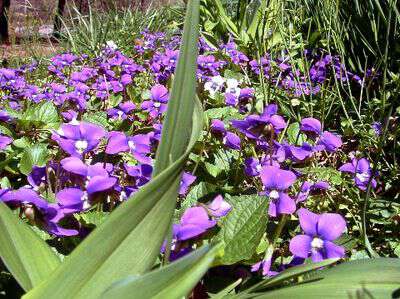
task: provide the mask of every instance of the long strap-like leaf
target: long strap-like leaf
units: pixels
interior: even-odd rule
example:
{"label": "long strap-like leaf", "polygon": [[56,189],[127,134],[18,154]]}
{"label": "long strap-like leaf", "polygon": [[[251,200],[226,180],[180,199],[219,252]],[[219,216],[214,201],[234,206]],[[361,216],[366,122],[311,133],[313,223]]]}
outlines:
{"label": "long strap-like leaf", "polygon": [[151,182],[138,191],[131,199],[116,209],[104,223],[98,228],[83,242],[74,251],[54,273],[50,278],[27,294],[24,298],[98,298],[106,288],[115,281],[122,279],[131,274],[143,274],[152,267],[160,250],[161,244],[169,228],[173,214],[180,180],[181,172],[188,155],[201,132],[203,124],[203,114],[201,105],[195,98],[195,67],[197,52],[198,23],[199,15],[199,0],[189,1],[182,45],[176,75],[171,98],[168,105],[167,117],[164,123],[163,135],[157,156],[156,167],[156,175]]}
{"label": "long strap-like leaf", "polygon": [[380,258],[376,259],[368,259],[352,261],[341,264],[332,268],[320,271],[299,284],[263,293],[256,293],[252,294],[251,298],[323,298],[397,298],[400,291],[400,259],[390,258]]}
{"label": "long strap-like leaf", "polygon": [[165,299],[163,298],[175,299],[182,298],[192,290],[207,270],[212,263],[220,247],[219,245],[211,249],[206,245],[183,258],[163,268],[138,277],[129,277],[114,284],[103,294],[102,298],[124,299],[125,298],[142,298],[140,299],[154,298]]}
{"label": "long strap-like leaf", "polygon": [[0,255],[4,263],[25,291],[28,291],[37,285],[49,276],[52,271],[56,269],[61,262],[55,253],[29,226],[16,217],[4,203],[0,202]]}

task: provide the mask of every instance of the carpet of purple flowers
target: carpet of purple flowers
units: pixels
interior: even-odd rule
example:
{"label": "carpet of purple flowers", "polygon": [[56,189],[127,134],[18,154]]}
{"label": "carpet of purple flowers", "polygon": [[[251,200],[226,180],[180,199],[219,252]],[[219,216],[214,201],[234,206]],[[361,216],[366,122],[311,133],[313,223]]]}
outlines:
{"label": "carpet of purple flowers", "polygon": [[[171,250],[166,251],[167,241],[160,252],[168,254],[171,261],[177,259],[203,243],[219,240],[227,244],[226,253],[218,265],[234,267],[233,275],[247,277],[254,275],[272,276],[293,265],[300,265],[310,258],[314,263],[329,258],[351,258],[358,248],[357,238],[362,230],[354,220],[353,207],[361,204],[347,199],[352,193],[360,196],[379,187],[381,178],[370,161],[359,152],[345,150],[346,142],[339,132],[326,127],[324,123],[310,114],[303,117],[295,109],[300,98],[319,96],[336,79],[349,88],[359,88],[376,79],[371,72],[359,75],[347,71],[340,58],[319,50],[303,52],[309,67],[307,71],[294,67],[285,53],[275,58],[265,55],[259,59],[245,55],[232,40],[215,49],[201,39],[199,44],[198,71],[198,95],[204,106],[207,122],[201,138],[197,143],[182,177],[172,235]],[[17,212],[19,216],[46,233],[46,239],[51,239],[60,253],[68,253],[118,206],[151,180],[156,149],[160,139],[163,117],[168,105],[170,85],[179,53],[180,37],[145,31],[135,41],[134,51],[129,55],[122,53],[114,42],[108,42],[97,57],[67,53],[54,56],[47,65],[33,63],[19,68],[0,68],[0,166],[1,180],[0,199]],[[268,81],[272,93],[287,100],[284,104],[266,93],[259,84],[261,77]],[[372,124],[376,139],[381,133],[381,123]]]}

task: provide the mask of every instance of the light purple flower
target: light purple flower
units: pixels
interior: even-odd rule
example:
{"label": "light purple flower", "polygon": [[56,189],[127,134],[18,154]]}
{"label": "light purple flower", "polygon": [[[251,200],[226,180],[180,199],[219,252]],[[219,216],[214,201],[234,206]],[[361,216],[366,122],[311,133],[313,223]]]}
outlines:
{"label": "light purple flower", "polygon": [[251,267],[251,272],[257,272],[261,270],[262,270],[261,272],[263,276],[268,276],[270,277],[279,274],[279,272],[273,271],[271,271],[272,259],[266,259],[268,260],[263,260],[259,262],[258,262]]}
{"label": "light purple flower", "polygon": [[122,119],[122,120],[126,119],[131,112],[136,108],[136,106],[133,102],[129,101],[128,102],[124,102],[119,104],[117,108],[112,108],[107,110],[107,115],[114,119]]}
{"label": "light purple flower", "polygon": [[7,146],[13,142],[12,138],[8,137],[9,136],[1,135],[0,133],[0,150],[4,150]]}
{"label": "light purple flower", "polygon": [[151,152],[150,136],[146,134],[140,134],[133,136],[128,137],[122,132],[117,131],[113,131],[109,133],[109,137],[108,142],[105,153],[110,154],[117,154],[117,153],[130,151],[133,155],[140,163],[151,164],[152,161],[150,157],[146,156]]}
{"label": "light purple flower", "polygon": [[339,149],[342,145],[342,141],[340,137],[334,134],[327,131],[323,132],[319,139],[317,144],[323,146],[326,151],[330,152],[334,152]]}
{"label": "light purple flower", "polygon": [[116,178],[109,175],[112,171],[112,164],[106,164],[106,168],[103,167],[103,163],[97,163],[93,165],[87,165],[78,158],[76,157],[70,157],[64,159],[60,162],[63,168],[69,172],[86,178],[85,186],[86,190],[89,195],[93,194],[97,192],[109,190],[116,184],[117,180]]}
{"label": "light purple flower", "polygon": [[300,190],[296,198],[296,203],[302,202],[306,200],[310,194],[321,192],[326,190],[330,188],[330,184],[324,181],[320,181],[314,184],[311,183],[307,181],[306,181],[301,185]]}
{"label": "light purple flower", "polygon": [[202,207],[193,207],[186,210],[182,216],[179,224],[175,224],[173,228],[174,234],[177,240],[182,241],[197,237],[216,225],[216,220],[210,220],[207,211]]}
{"label": "light purple flower", "polygon": [[185,172],[184,172],[181,179],[179,193],[181,195],[185,195],[187,192],[189,188],[194,182],[196,180],[196,176],[192,175],[191,173]]}
{"label": "light purple flower", "polygon": [[225,216],[231,211],[232,207],[229,203],[225,201],[221,195],[216,196],[211,203],[207,205],[207,208],[211,216],[216,217],[221,217]]}
{"label": "light purple flower", "polygon": [[261,115],[251,115],[247,116],[244,120],[233,120],[232,125],[247,137],[256,140],[264,136],[264,130],[266,126],[271,125],[276,133],[278,133],[286,127],[286,123],[282,116],[276,114],[277,112],[277,105],[271,104],[266,107]]}
{"label": "light purple flower", "polygon": [[371,180],[371,186],[376,189],[377,184],[376,180],[370,177],[373,175],[370,163],[366,158],[363,158],[359,159],[353,158],[351,162],[343,165],[338,169],[341,171],[350,173],[354,175],[354,181],[357,187],[362,190],[364,191],[368,188],[368,184]]}
{"label": "light purple flower", "polygon": [[64,151],[68,153],[73,156],[79,156],[95,149],[105,135],[105,130],[101,127],[94,124],[89,123],[85,122],[81,122],[77,125],[71,124],[63,124],[59,130],[53,134],[52,139],[56,141]]}
{"label": "light purple flower", "polygon": [[314,118],[313,118],[309,117],[311,118],[306,118],[302,119],[301,123],[300,130],[307,133],[311,133],[313,134],[320,135],[322,131],[322,127],[320,121]]}
{"label": "light purple flower", "polygon": [[264,186],[266,195],[270,198],[269,208],[268,212],[270,216],[275,217],[280,214],[291,214],[295,212],[296,208],[295,202],[285,191],[292,186],[296,180],[296,176],[292,171],[283,170],[278,167],[274,166],[265,166],[261,171],[260,175],[262,182]]}
{"label": "light purple flower", "polygon": [[150,94],[151,92],[150,100],[146,101],[145,101],[141,104],[141,108],[145,111],[149,113],[149,114],[152,118],[156,118],[157,117],[166,111],[167,107],[167,103],[169,99],[169,94],[167,89],[162,85],[156,85],[151,89]]}
{"label": "light purple flower", "polygon": [[372,127],[373,130],[375,135],[378,136],[380,136],[382,133],[382,123],[380,122],[375,121],[377,122],[373,122]]}
{"label": "light purple flower", "polygon": [[319,262],[325,259],[334,258],[340,258],[344,257],[345,251],[343,247],[336,245],[333,241],[339,238],[346,229],[346,223],[344,219],[341,215],[331,213],[315,214],[306,209],[302,208],[298,212],[299,219],[301,227],[305,233],[304,235],[296,235],[290,242],[289,248],[292,254],[298,257],[305,258],[311,257],[313,262]]}
{"label": "light purple flower", "polygon": [[233,133],[226,130],[225,125],[221,120],[215,119],[211,122],[210,128],[212,133],[217,136],[223,139],[222,140],[222,141],[225,146],[231,149],[239,150],[241,147],[241,142],[240,137]]}

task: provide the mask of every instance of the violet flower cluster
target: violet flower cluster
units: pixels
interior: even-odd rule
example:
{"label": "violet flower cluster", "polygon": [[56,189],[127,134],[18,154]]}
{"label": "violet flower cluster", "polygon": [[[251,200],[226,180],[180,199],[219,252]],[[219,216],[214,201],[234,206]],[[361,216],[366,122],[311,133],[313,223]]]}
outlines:
{"label": "violet flower cluster", "polygon": [[[65,53],[54,56],[47,68],[46,80],[37,80],[37,63],[17,69],[0,68],[0,155],[14,161],[21,156],[21,148],[17,146],[22,134],[26,134],[33,143],[45,144],[49,149],[50,157],[44,165],[33,165],[31,172],[25,176],[21,174],[17,184],[0,189],[0,200],[14,209],[19,209],[26,219],[56,237],[86,236],[87,228],[77,215],[98,210],[110,212],[151,180],[156,149],[161,137],[162,123],[169,99],[169,87],[179,56],[180,36],[169,38],[163,33],[151,33],[146,31],[134,42],[134,59],[122,53],[114,43],[108,42],[98,57]],[[287,133],[290,123],[281,115],[277,104],[263,102],[261,111],[255,109],[260,100],[256,92],[257,84],[241,79],[229,77],[225,71],[233,69],[245,72],[256,82],[261,75],[273,86],[290,97],[315,95],[334,78],[349,84],[361,84],[360,77],[347,71],[337,56],[304,52],[311,66],[306,74],[292,65],[287,54],[272,60],[268,54],[257,60],[241,52],[232,40],[217,49],[213,48],[200,38],[197,74],[200,95],[207,110],[226,108],[234,110],[233,117],[212,117],[203,136],[203,150],[195,153],[201,158],[190,161],[182,177],[179,193],[179,202],[183,201],[196,183],[206,182],[203,162],[212,157],[212,151],[219,149],[235,154],[231,164],[236,184],[226,179],[215,178],[215,184],[220,184],[221,193],[208,202],[200,201],[180,213],[181,217],[173,224],[171,259],[176,259],[190,251],[198,243],[215,236],[221,217],[228,217],[233,207],[224,194],[246,188],[263,197],[269,206],[268,214],[272,222],[292,215],[297,217],[304,234],[294,236],[287,246],[297,264],[308,258],[317,261],[333,257],[344,257],[346,251],[334,242],[346,229],[345,219],[337,213],[315,214],[307,209],[313,206],[312,198],[326,193],[331,189],[330,183],[307,173],[307,167],[339,155],[343,143],[339,134],[324,129],[319,119],[308,117],[299,120],[296,141],[289,140]],[[28,127],[21,130],[21,117],[29,107],[49,102],[56,110],[60,125],[52,128]],[[350,174],[356,186],[364,192],[370,183],[373,188],[377,186],[376,175],[366,158],[355,159],[338,169]],[[272,275],[283,269],[272,269],[277,248],[270,247],[263,259],[252,267],[255,272],[262,269],[263,275]]]}

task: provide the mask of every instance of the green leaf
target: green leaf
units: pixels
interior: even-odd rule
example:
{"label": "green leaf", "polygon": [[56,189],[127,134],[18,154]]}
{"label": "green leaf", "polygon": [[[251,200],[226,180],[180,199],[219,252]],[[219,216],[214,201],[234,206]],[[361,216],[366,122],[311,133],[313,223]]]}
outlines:
{"label": "green leaf", "polygon": [[302,135],[300,132],[300,124],[298,123],[293,123],[288,126],[287,133],[288,140],[291,144],[300,145],[307,140],[306,139],[306,138],[303,133]]}
{"label": "green leaf", "polygon": [[207,195],[214,192],[216,190],[216,186],[212,184],[205,182],[200,182],[200,183],[191,188],[191,189],[186,197],[182,203],[181,206],[180,212],[183,213],[186,209],[191,207],[195,205],[198,201],[198,200]]}
{"label": "green leaf", "polygon": [[60,263],[59,259],[50,247],[27,225],[17,218],[5,204],[0,201],[0,255],[5,265],[26,292],[36,286],[50,275],[57,267]]}
{"label": "green leaf", "polygon": [[163,125],[161,142],[157,150],[153,176],[157,176],[161,171],[165,169],[180,157],[185,151],[187,146],[187,142],[190,138],[190,132],[189,127],[192,119],[193,109],[194,108],[193,101],[196,89],[196,74],[198,50],[197,44],[198,40],[199,0],[193,0],[189,2],[185,21],[184,32],[179,58],[172,87],[171,96]]}
{"label": "green leaf", "polygon": [[93,112],[85,113],[82,118],[83,122],[84,121],[98,125],[106,129],[107,129],[111,126],[108,124],[107,115],[106,113],[102,111],[97,111],[99,112]]}
{"label": "green leaf", "polygon": [[89,212],[81,214],[78,215],[79,219],[81,219],[87,223],[88,224],[92,224],[96,226],[98,226],[104,222],[107,218],[109,215],[109,213],[108,212],[96,211],[92,211],[90,212]]}
{"label": "green leaf", "polygon": [[102,298],[112,298],[116,299],[133,298],[158,298],[162,299],[166,298],[177,299],[184,298],[193,289],[212,263],[221,246],[215,246],[213,249],[206,245],[190,254],[167,266],[157,270],[153,271],[142,276],[129,277],[112,285],[103,295]]}
{"label": "green leaf", "polygon": [[29,138],[28,138],[24,136],[24,137],[17,139],[13,141],[13,145],[19,148],[25,149],[26,148],[30,147],[31,145]]}
{"label": "green leaf", "polygon": [[222,242],[225,247],[223,256],[217,261],[221,264],[233,264],[242,260],[250,259],[255,252],[258,245],[265,231],[267,223],[267,198],[255,195],[246,195],[242,196],[233,197],[228,201],[232,206],[232,211],[220,221],[221,229],[217,236],[217,240]]}
{"label": "green leaf", "polygon": [[241,116],[240,114],[235,108],[231,107],[227,106],[229,107],[216,108],[212,108],[205,111],[206,116],[211,119],[226,119],[241,118]]}
{"label": "green leaf", "polygon": [[11,188],[11,183],[7,177],[4,177],[0,179],[0,188],[2,189],[6,189]]}
{"label": "green leaf", "polygon": [[301,171],[307,174],[314,176],[316,180],[322,180],[327,181],[333,184],[334,185],[341,185],[343,181],[343,180],[341,176],[341,172],[331,167],[309,167],[305,168],[302,168]]}
{"label": "green leaf", "polygon": [[114,282],[124,278],[129,275],[140,275],[152,268],[159,254],[162,243],[171,225],[174,210],[183,167],[190,152],[201,133],[203,126],[203,114],[201,104],[195,97],[195,79],[197,47],[199,0],[189,1],[184,31],[183,42],[173,87],[164,124],[161,142],[156,156],[155,171],[154,177],[151,182],[141,188],[135,195],[112,212],[105,222],[94,230],[72,253],[53,274],[49,279],[27,294],[24,298],[52,298],[56,293],[57,298],[97,298]]}
{"label": "green leaf", "polygon": [[21,123],[25,128],[29,128],[32,125],[45,129],[57,129],[59,126],[61,121],[60,120],[57,109],[53,103],[49,101],[45,101],[38,104],[31,105],[27,109],[19,119]]}
{"label": "green leaf", "polygon": [[11,137],[13,136],[13,132],[6,126],[4,125],[0,125],[0,133],[8,136]]}
{"label": "green leaf", "polygon": [[290,268],[271,278],[264,280],[245,291],[247,292],[250,290],[254,291],[254,290],[258,291],[280,285],[284,282],[310,272],[314,270],[319,269],[322,267],[328,266],[338,261],[338,259],[328,259],[318,263],[310,263]]}
{"label": "green leaf", "polygon": [[19,168],[22,174],[28,175],[31,171],[33,166],[45,166],[48,160],[48,153],[47,146],[43,144],[36,144],[32,146],[25,149],[21,158],[21,159]]}
{"label": "green leaf", "polygon": [[273,291],[268,292],[252,298],[395,298],[400,291],[400,259],[390,258],[380,258],[376,259],[351,261],[331,268],[318,271],[313,275],[311,275],[301,283]]}

